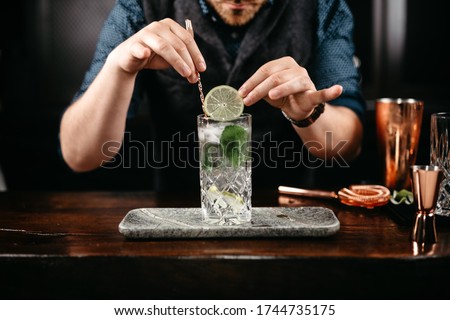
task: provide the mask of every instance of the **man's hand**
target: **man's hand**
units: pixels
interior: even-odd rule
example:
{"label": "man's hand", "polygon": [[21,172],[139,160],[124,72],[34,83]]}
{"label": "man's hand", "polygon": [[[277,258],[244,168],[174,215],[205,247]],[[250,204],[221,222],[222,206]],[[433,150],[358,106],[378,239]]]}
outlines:
{"label": "man's hand", "polygon": [[164,69],[172,66],[181,76],[186,78],[192,83],[197,82],[197,75],[196,71],[202,72],[206,70],[206,65],[202,55],[191,33],[171,19],[168,18],[157,22],[153,22],[125,41],[112,51],[108,59],[124,71],[131,74],[135,74],[142,69]]}
{"label": "man's hand", "polygon": [[182,76],[192,83],[197,81],[197,71],[201,72],[205,71],[206,67],[203,57],[194,39],[193,34],[171,19],[165,19],[158,22],[153,22],[117,46],[109,55],[103,67],[85,93],[66,110],[61,121],[60,135],[62,154],[67,164],[75,171],[83,172],[98,168],[105,161],[109,161],[119,149],[103,152],[105,143],[113,142],[120,146],[125,128],[127,112],[134,88],[136,76],[141,69],[162,69],[172,67]]}
{"label": "man's hand", "polygon": [[[249,106],[264,98],[271,105],[284,111],[291,119],[298,120],[304,119],[310,115],[316,105],[336,99],[342,94],[343,89],[339,84],[322,90],[317,90],[306,69],[302,67],[291,57],[284,57],[265,64],[243,84],[239,91],[244,100],[244,104]],[[339,150],[340,156],[347,160],[353,159],[359,153],[363,131],[362,124],[356,114],[348,108],[343,106],[335,106],[331,108],[326,108],[325,112],[312,126],[305,128],[293,127],[304,143],[313,142],[314,148],[309,148],[310,152],[320,158],[331,158],[336,156],[333,152],[334,145],[327,140],[327,132],[331,132],[335,143],[345,142],[344,147]]]}
{"label": "man's hand", "polygon": [[249,106],[255,103],[261,99],[265,99],[272,106],[282,109],[290,118],[298,120],[306,118],[312,111],[315,106],[321,103],[335,99],[341,95],[343,89],[338,84],[329,88],[317,91],[315,86],[310,78],[306,69],[302,67],[291,57],[284,57],[279,59],[268,62],[261,67],[243,84],[239,90],[240,95],[243,97],[245,105]]}

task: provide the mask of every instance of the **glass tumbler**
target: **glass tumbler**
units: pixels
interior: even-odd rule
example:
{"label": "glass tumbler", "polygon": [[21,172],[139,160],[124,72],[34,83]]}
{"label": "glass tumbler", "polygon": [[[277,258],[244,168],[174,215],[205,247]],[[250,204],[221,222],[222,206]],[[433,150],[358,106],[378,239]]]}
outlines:
{"label": "glass tumbler", "polygon": [[198,115],[197,120],[200,154],[200,174],[201,204],[203,219],[206,223],[224,225],[235,225],[250,222],[251,218],[251,206],[252,183],[251,177],[252,169],[250,153],[251,143],[252,116],[244,113],[239,118],[228,121],[216,121],[204,115]]}
{"label": "glass tumbler", "polygon": [[443,170],[444,178],[440,185],[438,198],[436,207],[435,214],[445,216],[450,216],[450,156],[449,149],[450,127],[450,112],[442,112],[440,113],[435,113],[431,115],[430,149],[430,161],[431,165],[439,166]]}

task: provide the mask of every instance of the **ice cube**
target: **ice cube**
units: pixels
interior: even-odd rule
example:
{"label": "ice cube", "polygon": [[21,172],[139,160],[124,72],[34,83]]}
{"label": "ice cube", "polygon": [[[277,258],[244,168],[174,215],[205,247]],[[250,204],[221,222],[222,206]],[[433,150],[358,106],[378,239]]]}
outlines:
{"label": "ice cube", "polygon": [[199,130],[199,137],[200,141],[210,142],[219,144],[220,142],[220,137],[222,133],[223,129],[223,127],[212,126],[210,127],[206,127]]}

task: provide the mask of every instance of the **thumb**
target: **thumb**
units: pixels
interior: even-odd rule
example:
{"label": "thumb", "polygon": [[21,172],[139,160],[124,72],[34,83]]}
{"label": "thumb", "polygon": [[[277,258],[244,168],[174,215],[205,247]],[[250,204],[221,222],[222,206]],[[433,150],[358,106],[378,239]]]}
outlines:
{"label": "thumb", "polygon": [[149,58],[151,54],[151,50],[149,48],[138,42],[135,42],[130,48],[130,52],[133,57],[139,60],[143,60]]}
{"label": "thumb", "polygon": [[[316,104],[322,103],[323,102],[327,102],[333,100],[337,98],[341,95],[343,91],[343,87],[340,85],[334,85],[334,86],[324,89],[318,91],[314,94],[314,98],[313,102]],[[319,100],[315,101],[316,97]]]}

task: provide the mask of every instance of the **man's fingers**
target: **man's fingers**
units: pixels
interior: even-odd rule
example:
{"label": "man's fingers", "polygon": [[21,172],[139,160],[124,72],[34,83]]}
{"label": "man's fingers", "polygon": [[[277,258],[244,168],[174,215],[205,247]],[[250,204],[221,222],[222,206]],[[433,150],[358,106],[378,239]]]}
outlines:
{"label": "man's fingers", "polygon": [[185,77],[189,77],[192,73],[192,69],[184,60],[168,40],[154,33],[150,33],[142,39],[146,46],[148,46],[154,52],[158,55],[176,70],[181,76]]}
{"label": "man's fingers", "polygon": [[245,97],[264,81],[271,76],[275,74],[291,68],[293,59],[287,57],[271,61],[262,66],[239,88],[239,93],[241,97]]}
{"label": "man's fingers", "polygon": [[308,81],[306,85],[301,78],[295,78],[297,74],[295,70],[291,69],[286,69],[271,75],[265,79],[257,86],[250,91],[248,95],[244,97],[244,103],[248,106],[268,96],[273,100],[304,91],[308,89],[312,89],[314,88],[313,84]]}
{"label": "man's fingers", "polygon": [[183,77],[187,78],[191,82],[197,81],[197,71],[205,71],[206,65],[198,47],[189,31],[184,28],[174,21],[170,19],[164,19],[164,20],[152,23],[136,34],[131,41],[134,41],[128,49],[132,59],[142,61],[143,65],[135,66],[135,69],[139,70],[144,67],[152,69],[159,69],[171,66]]}
{"label": "man's fingers", "polygon": [[286,97],[290,95],[302,94],[303,92],[310,91],[315,91],[315,87],[310,78],[302,77],[292,77],[287,81],[280,84],[280,85],[273,88],[268,92],[268,96],[271,100],[275,100],[280,99]]}
{"label": "man's fingers", "polygon": [[[172,30],[166,29],[159,34],[159,36],[167,41],[173,48],[178,54],[181,58],[188,66],[191,72],[190,76],[196,75],[196,67],[194,63],[193,59],[186,44],[183,39],[180,39],[178,35],[174,34]],[[188,36],[193,42],[192,37]]]}
{"label": "man's fingers", "polygon": [[166,19],[161,21],[161,23],[165,24],[171,32],[175,35],[182,41],[186,48],[189,53],[189,58],[195,66],[195,69],[201,72],[206,71],[206,64],[204,59],[195,41],[193,36],[194,36],[192,31],[186,29],[174,21],[170,19]]}

